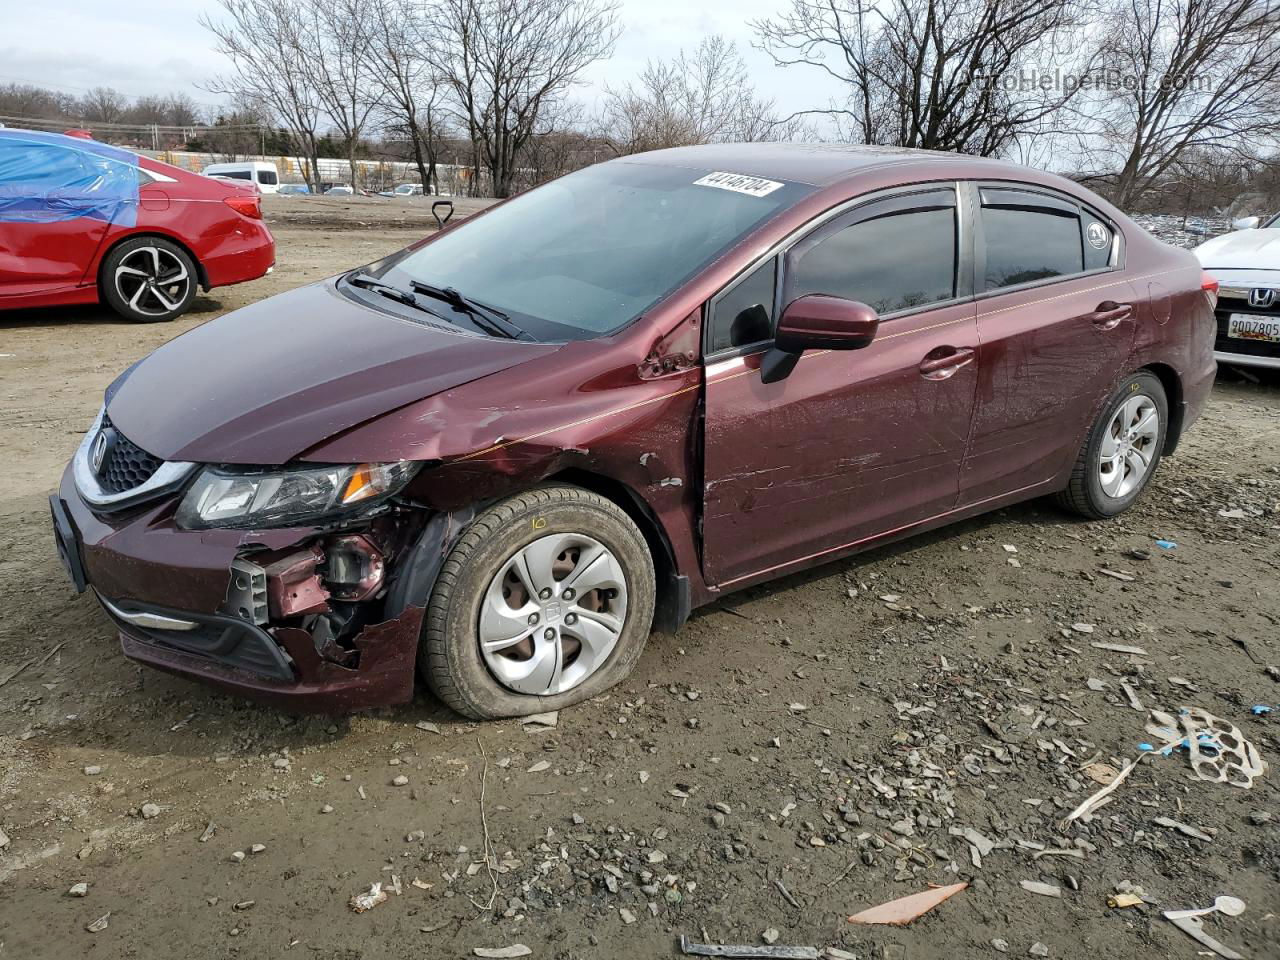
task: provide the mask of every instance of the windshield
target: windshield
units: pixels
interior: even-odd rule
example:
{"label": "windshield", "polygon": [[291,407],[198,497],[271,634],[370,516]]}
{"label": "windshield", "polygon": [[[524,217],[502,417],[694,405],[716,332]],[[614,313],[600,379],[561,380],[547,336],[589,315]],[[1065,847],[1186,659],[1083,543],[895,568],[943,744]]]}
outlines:
{"label": "windshield", "polygon": [[1264,227],[1269,228],[1273,228],[1280,227],[1280,213],[1278,213],[1269,220],[1264,223]]}
{"label": "windshield", "polygon": [[756,225],[813,190],[809,185],[738,177],[708,171],[616,161],[579,171],[519,196],[490,213],[452,229],[424,247],[373,271],[384,282],[408,289],[414,281],[457,291],[503,312],[539,340],[588,339],[620,328],[668,295]]}

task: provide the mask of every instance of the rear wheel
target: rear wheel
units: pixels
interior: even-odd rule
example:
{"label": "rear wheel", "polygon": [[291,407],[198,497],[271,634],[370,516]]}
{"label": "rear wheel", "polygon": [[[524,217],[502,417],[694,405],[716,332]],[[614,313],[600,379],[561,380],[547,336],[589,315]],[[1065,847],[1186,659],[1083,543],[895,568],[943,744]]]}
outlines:
{"label": "rear wheel", "polygon": [[1162,457],[1168,422],[1167,398],[1162,384],[1154,374],[1140,372],[1126,378],[1105,406],[1092,427],[1079,453],[1067,488],[1057,496],[1060,505],[1092,519],[1103,519],[1122,513],[1136,500],[1150,481]]}
{"label": "rear wheel", "polygon": [[136,322],[160,322],[172,320],[187,310],[196,293],[198,279],[194,261],[180,246],[158,237],[137,237],[120,244],[107,255],[102,266],[99,285],[102,297],[119,315]]}
{"label": "rear wheel", "polygon": [[566,707],[596,695],[624,679],[641,655],[651,627],[655,595],[654,566],[644,537],[624,511],[597,494],[571,486],[545,486],[503,500],[480,515],[458,541],[443,566],[429,603],[419,653],[419,669],[435,694],[457,712],[479,719],[518,716]]}

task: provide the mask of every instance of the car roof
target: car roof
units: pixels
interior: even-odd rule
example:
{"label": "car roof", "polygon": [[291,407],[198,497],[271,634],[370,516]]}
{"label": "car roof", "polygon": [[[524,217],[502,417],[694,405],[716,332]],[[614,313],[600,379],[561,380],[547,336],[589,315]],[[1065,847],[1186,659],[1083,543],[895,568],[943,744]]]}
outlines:
{"label": "car roof", "polygon": [[765,178],[827,186],[874,168],[898,165],[918,165],[922,162],[955,165],[954,176],[990,176],[996,171],[1007,172],[1021,178],[1031,170],[1009,162],[952,153],[896,147],[842,144],[765,142],[700,145],[659,150],[620,158],[614,162],[635,162],[707,170],[718,170]]}
{"label": "car roof", "polygon": [[94,155],[135,166],[138,164],[138,155],[129,150],[86,138],[69,136],[63,134],[14,128],[0,128],[0,142],[6,141],[60,147]]}

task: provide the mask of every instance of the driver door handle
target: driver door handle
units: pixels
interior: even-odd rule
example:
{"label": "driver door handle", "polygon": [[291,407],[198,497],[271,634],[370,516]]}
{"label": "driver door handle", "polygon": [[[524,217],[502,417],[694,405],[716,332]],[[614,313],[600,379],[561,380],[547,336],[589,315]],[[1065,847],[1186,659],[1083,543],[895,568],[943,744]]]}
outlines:
{"label": "driver door handle", "polygon": [[920,373],[925,379],[934,380],[944,380],[952,376],[959,370],[973,361],[975,357],[975,352],[973,348],[938,348],[942,350],[951,350],[937,357],[937,351],[933,351],[922,360],[919,366]]}
{"label": "driver door handle", "polygon": [[1123,321],[1131,317],[1133,313],[1132,305],[1128,303],[1117,303],[1113,301],[1105,301],[1096,307],[1091,319],[1094,325],[1105,332],[1114,329]]}

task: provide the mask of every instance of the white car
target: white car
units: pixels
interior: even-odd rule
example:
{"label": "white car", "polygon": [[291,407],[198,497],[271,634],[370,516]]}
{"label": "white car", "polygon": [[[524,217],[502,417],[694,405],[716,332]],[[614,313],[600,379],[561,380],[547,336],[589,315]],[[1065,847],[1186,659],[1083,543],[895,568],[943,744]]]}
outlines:
{"label": "white car", "polygon": [[325,191],[325,195],[349,196],[354,195],[354,191],[352,187],[346,184],[337,184],[330,187]]}
{"label": "white car", "polygon": [[1251,217],[1233,222],[1234,231],[1207,241],[1194,250],[1204,269],[1219,281],[1215,354],[1219,362],[1241,366],[1280,369],[1280,213],[1260,224],[1260,218]]}

